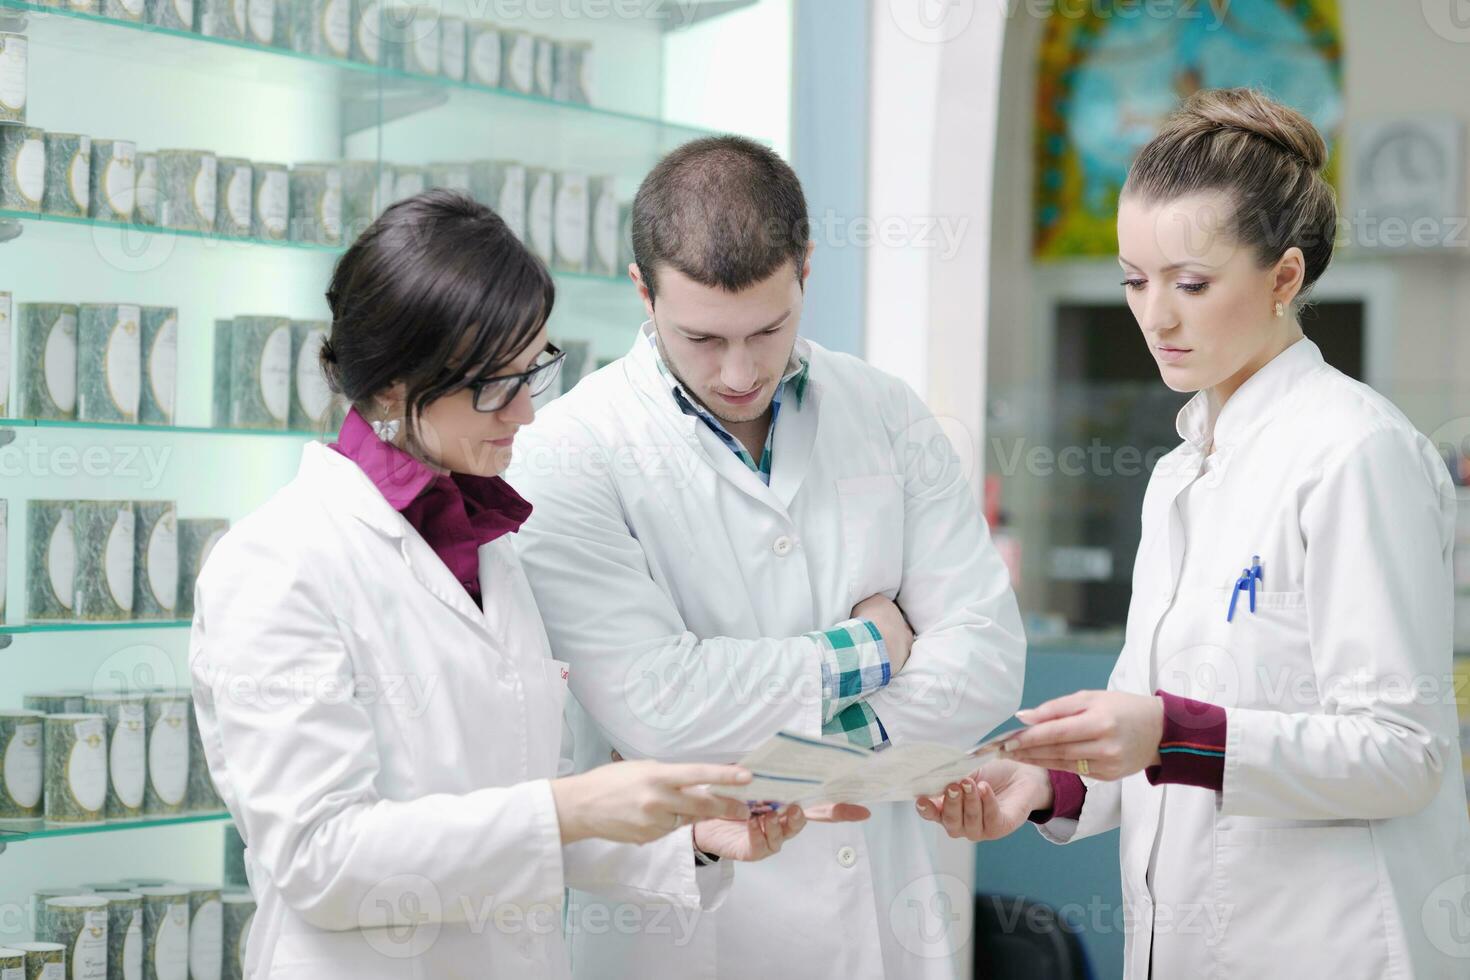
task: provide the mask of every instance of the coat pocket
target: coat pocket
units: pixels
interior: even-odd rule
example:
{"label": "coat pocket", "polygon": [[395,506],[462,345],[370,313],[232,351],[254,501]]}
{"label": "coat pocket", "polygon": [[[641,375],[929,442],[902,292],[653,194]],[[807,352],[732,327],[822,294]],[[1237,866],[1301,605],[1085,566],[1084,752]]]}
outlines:
{"label": "coat pocket", "polygon": [[[1237,818],[1215,832],[1215,889],[1218,907],[1227,918],[1221,930],[1213,936],[1221,977],[1259,977],[1310,976],[1347,980],[1376,980],[1391,975],[1385,908],[1392,903],[1382,892],[1371,827],[1365,821],[1257,822]],[[1305,975],[1301,970],[1302,956],[1311,964]]]}
{"label": "coat pocket", "polygon": [[847,576],[848,598],[853,605],[879,592],[894,599],[901,585],[903,565],[904,530],[904,504],[902,488],[896,475],[881,474],[836,480],[836,487],[841,511],[844,561]]}

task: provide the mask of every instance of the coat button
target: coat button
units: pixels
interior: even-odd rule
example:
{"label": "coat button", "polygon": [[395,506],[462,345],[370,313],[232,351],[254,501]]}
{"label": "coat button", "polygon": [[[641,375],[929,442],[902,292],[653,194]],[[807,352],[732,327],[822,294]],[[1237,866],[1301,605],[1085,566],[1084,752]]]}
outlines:
{"label": "coat button", "polygon": [[844,868],[851,868],[856,864],[857,858],[856,850],[850,846],[843,846],[837,853],[837,859],[839,864]]}
{"label": "coat button", "polygon": [[793,540],[788,536],[783,535],[777,538],[773,544],[773,552],[779,557],[784,557],[790,553],[793,547]]}
{"label": "coat button", "polygon": [[508,664],[503,662],[498,665],[497,672],[498,679],[503,683],[508,685],[512,683],[513,672]]}

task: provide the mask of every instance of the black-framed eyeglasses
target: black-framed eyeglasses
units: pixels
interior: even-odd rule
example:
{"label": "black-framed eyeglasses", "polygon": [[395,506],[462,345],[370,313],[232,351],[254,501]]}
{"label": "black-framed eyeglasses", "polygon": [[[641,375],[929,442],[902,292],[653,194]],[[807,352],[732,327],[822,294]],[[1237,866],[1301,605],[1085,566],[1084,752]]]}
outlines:
{"label": "black-framed eyeglasses", "polygon": [[512,402],[524,384],[528,386],[532,397],[537,396],[548,390],[559,375],[565,352],[549,343],[530,370],[522,373],[494,377],[471,383],[468,387],[471,391],[475,410],[485,413],[500,411]]}

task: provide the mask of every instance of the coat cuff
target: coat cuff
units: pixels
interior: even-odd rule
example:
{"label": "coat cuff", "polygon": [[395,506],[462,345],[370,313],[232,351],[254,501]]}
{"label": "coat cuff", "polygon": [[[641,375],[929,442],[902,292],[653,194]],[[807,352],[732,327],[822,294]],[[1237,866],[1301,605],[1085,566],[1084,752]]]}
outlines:
{"label": "coat cuff", "polygon": [[881,633],[874,623],[866,619],[850,619],[825,630],[806,634],[817,644],[820,651],[824,723],[829,723],[851,705],[886,687],[891,678],[891,665]]}
{"label": "coat cuff", "polygon": [[1164,727],[1159,749],[1162,764],[1144,769],[1148,781],[1154,785],[1164,784],[1189,785],[1218,791],[1222,791],[1226,758],[1227,714],[1221,706],[1175,695],[1161,690],[1154,693],[1164,701]]}
{"label": "coat cuff", "polygon": [[1049,770],[1048,775],[1051,782],[1054,799],[1052,809],[1033,811],[1028,818],[1032,823],[1045,824],[1054,819],[1077,820],[1080,816],[1086,796],[1087,788],[1080,776],[1074,773]]}

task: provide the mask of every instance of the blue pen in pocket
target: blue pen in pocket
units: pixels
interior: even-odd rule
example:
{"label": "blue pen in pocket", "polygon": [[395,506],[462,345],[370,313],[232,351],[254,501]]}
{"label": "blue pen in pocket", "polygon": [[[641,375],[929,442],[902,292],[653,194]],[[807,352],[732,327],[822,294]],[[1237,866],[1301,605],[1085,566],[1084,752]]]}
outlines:
{"label": "blue pen in pocket", "polygon": [[1242,570],[1242,574],[1235,584],[1232,593],[1227,615],[1227,622],[1232,622],[1239,596],[1242,591],[1249,592],[1249,608],[1252,613],[1256,611],[1257,582],[1263,581],[1263,571],[1259,555],[1253,556],[1251,566]]}

